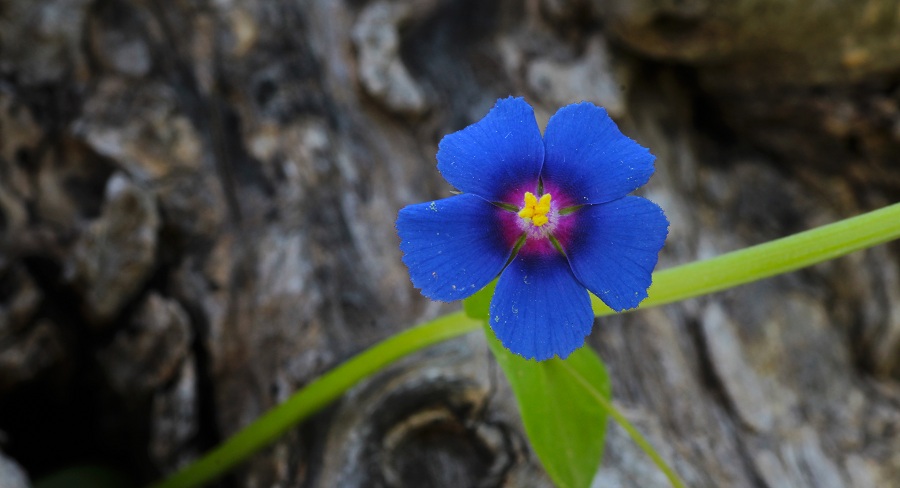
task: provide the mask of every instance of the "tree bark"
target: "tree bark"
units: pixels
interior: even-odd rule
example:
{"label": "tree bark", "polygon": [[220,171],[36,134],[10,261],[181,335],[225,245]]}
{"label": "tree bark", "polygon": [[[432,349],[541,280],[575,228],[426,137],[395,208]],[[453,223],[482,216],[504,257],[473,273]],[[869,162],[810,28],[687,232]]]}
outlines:
{"label": "tree bark", "polygon": [[[414,289],[402,264],[393,222],[401,206],[451,194],[433,160],[440,138],[481,118],[499,97],[523,95],[533,104],[541,127],[561,105],[586,100],[605,106],[623,130],[657,155],[656,175],[640,193],[662,205],[672,223],[659,268],[702,259],[881,207],[900,198],[900,15],[894,2],[744,0],[669,2],[602,0],[459,1],[443,0],[302,1],[7,0],[0,5],[0,444],[0,483],[23,484],[22,468],[33,480],[73,463],[116,465],[142,483],[175,471],[336,365],[384,337],[459,306],[429,302]],[[615,401],[691,486],[883,487],[900,478],[900,248],[892,243],[791,274],[675,305],[597,320],[590,341],[612,373]],[[219,482],[223,486],[553,486],[527,443],[511,393],[478,332],[411,356],[370,379]],[[664,477],[617,426],[612,426],[595,486],[668,486]]]}

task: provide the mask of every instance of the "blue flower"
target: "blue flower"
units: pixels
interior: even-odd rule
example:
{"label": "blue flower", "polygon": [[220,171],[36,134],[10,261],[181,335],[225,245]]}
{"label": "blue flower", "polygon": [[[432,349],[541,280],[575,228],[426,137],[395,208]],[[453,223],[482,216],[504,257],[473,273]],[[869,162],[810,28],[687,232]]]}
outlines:
{"label": "blue flower", "polygon": [[588,290],[617,312],[635,307],[646,297],[652,273],[668,232],[668,222],[661,208],[643,197],[625,196],[646,183],[652,174],[654,158],[648,150],[622,134],[603,108],[585,102],[562,107],[549,121],[542,138],[532,108],[521,98],[501,99],[482,120],[442,139],[437,155],[438,169],[446,180],[463,193],[448,198],[407,206],[400,211],[396,224],[404,256],[413,284],[432,300],[453,301],[471,296],[500,275],[490,306],[489,324],[504,346],[521,357],[545,360],[557,355],[563,359],[582,345],[594,322]]}

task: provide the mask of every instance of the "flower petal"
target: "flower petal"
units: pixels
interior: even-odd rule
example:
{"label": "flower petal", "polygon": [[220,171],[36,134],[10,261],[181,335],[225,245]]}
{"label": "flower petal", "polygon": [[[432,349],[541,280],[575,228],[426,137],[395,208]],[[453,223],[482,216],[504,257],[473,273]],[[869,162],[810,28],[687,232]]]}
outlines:
{"label": "flower petal", "polygon": [[544,137],[546,153],[542,175],[546,190],[552,193],[556,192],[572,200],[566,205],[596,204],[608,202],[625,196],[646,183],[654,171],[654,157],[648,150],[621,133],[605,110],[590,103],[584,102],[563,107],[549,120]]}
{"label": "flower petal", "polygon": [[463,194],[444,199],[407,206],[400,210],[396,225],[401,240],[400,248],[404,255],[402,259],[409,269],[412,282],[426,296],[434,300],[451,301],[466,298],[481,289],[498,275],[511,254],[512,246],[506,243],[502,236],[499,217],[499,213],[504,211],[475,195]]}
{"label": "flower petal", "polygon": [[523,98],[510,98],[499,100],[487,115],[479,121],[442,139],[437,153],[438,169],[448,182],[462,192],[476,194],[490,201],[502,201],[516,195],[517,201],[506,202],[517,206],[525,191],[535,191],[544,157],[544,147],[532,108]]}
{"label": "flower petal", "polygon": [[498,281],[490,306],[490,325],[502,344],[511,351],[528,359],[545,360],[557,355],[563,359],[584,344],[593,324],[593,314],[588,293],[571,272],[565,257],[557,253],[549,256],[517,256],[503,272]]}
{"label": "flower petal", "polygon": [[658,254],[663,246],[668,232],[668,222],[661,208],[653,202],[639,197],[630,196],[601,205],[590,205],[578,210],[574,216],[578,219],[567,242],[562,243],[574,273],[578,280],[612,309],[618,311],[636,307],[647,295],[647,290],[651,282],[651,274],[658,260]]}

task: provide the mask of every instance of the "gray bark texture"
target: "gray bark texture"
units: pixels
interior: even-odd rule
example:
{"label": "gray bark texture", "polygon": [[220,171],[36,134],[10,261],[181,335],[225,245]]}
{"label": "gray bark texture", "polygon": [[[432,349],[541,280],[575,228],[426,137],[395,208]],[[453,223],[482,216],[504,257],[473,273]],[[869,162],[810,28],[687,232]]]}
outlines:
{"label": "gray bark texture", "polygon": [[[662,205],[672,223],[659,268],[706,258],[900,201],[900,4],[895,0],[636,0],[245,0],[1,0],[0,19],[0,485],[18,487],[71,464],[111,464],[143,484],[178,469],[342,361],[392,334],[459,306],[429,302],[411,287],[392,224],[401,206],[451,194],[433,159],[441,137],[480,119],[500,96],[523,95],[533,104],[541,127],[559,106],[585,100],[605,106],[623,130],[657,155],[657,174],[640,193]],[[615,402],[693,487],[892,487],[900,480],[900,244],[891,243],[801,271],[675,305],[597,320],[589,341],[611,369]],[[478,333],[417,353],[373,377],[217,483],[225,487],[552,487],[526,440],[509,388]],[[620,428],[612,425],[595,487],[663,487],[667,481]]]}

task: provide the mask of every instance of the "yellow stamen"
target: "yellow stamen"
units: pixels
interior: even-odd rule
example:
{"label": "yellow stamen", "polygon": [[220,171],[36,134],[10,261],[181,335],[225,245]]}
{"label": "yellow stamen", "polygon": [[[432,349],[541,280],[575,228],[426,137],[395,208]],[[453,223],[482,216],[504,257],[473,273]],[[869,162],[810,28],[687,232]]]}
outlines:
{"label": "yellow stamen", "polygon": [[543,195],[535,207],[535,212],[538,213],[545,214],[549,212],[550,208],[551,195],[549,193]]}
{"label": "yellow stamen", "polygon": [[548,222],[547,214],[550,210],[551,195],[549,193],[541,196],[539,201],[532,192],[526,192],[524,196],[525,205],[517,214],[525,220],[531,221],[533,225],[540,227],[544,225]]}

